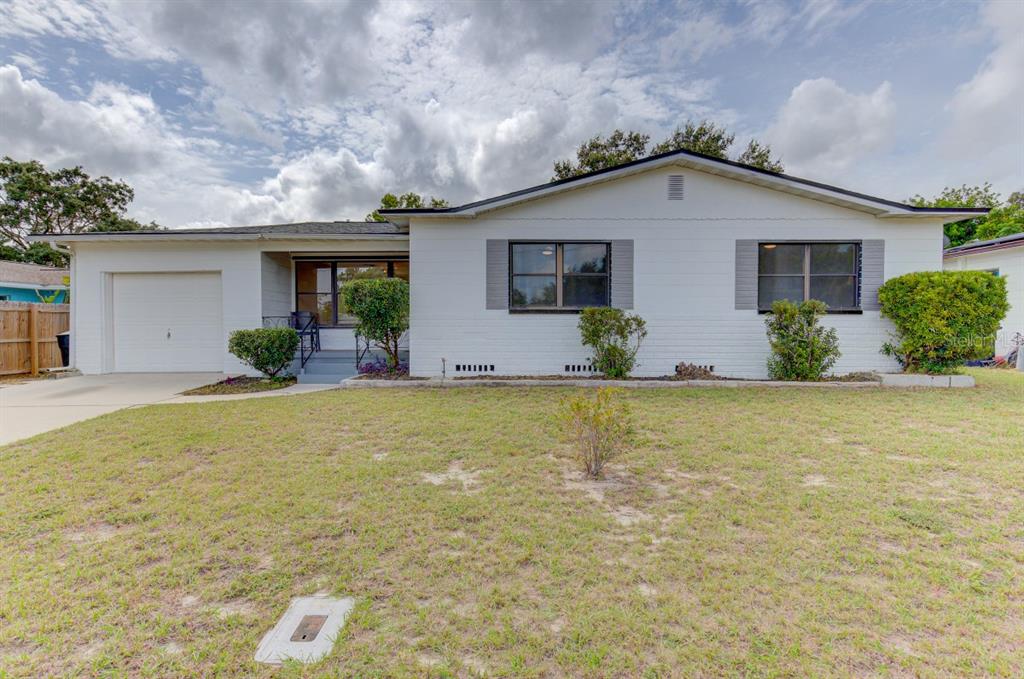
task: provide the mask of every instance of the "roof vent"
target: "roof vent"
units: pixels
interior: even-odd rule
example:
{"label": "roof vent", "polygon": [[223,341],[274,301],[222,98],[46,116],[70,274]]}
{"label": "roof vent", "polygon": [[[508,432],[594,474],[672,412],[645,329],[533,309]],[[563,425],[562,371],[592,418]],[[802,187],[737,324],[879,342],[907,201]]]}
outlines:
{"label": "roof vent", "polygon": [[667,196],[668,200],[684,200],[684,175],[668,175],[667,192]]}

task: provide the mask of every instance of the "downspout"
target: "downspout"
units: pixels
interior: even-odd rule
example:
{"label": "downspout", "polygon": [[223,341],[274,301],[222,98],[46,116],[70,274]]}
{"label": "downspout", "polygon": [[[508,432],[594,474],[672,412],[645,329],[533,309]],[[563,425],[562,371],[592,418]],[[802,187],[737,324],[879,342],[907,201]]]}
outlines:
{"label": "downspout", "polygon": [[66,297],[70,307],[69,329],[71,333],[71,340],[69,348],[69,357],[67,369],[71,370],[75,369],[76,363],[76,344],[74,340],[77,333],[76,328],[76,303],[77,295],[71,296],[73,284],[76,278],[75,272],[76,266],[76,259],[71,249],[60,245],[55,241],[51,240],[48,245],[56,251],[66,255],[69,261],[69,283],[66,293]]}

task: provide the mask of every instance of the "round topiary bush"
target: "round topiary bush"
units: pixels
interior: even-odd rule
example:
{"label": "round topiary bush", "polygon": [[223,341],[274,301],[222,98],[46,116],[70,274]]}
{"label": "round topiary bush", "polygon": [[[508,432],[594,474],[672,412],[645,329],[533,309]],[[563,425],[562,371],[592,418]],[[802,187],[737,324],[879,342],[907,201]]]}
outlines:
{"label": "round topiary bush", "polygon": [[229,351],[244,363],[271,378],[276,378],[292,363],[299,346],[299,337],[295,330],[288,328],[260,328],[237,330],[232,332],[229,338]]}
{"label": "round topiary bush", "polygon": [[1009,307],[1005,279],[980,271],[913,272],[887,281],[878,290],[882,313],[892,321],[898,331],[893,341],[883,345],[882,352],[897,359],[907,372],[944,373],[953,372],[967,360],[986,357],[991,351],[993,338]]}
{"label": "round topiary bush", "polygon": [[357,320],[356,332],[369,340],[385,352],[388,366],[393,371],[397,371],[400,364],[399,354],[401,337],[409,329],[410,299],[409,283],[404,280],[397,278],[355,280],[345,283],[341,290],[346,305]]}

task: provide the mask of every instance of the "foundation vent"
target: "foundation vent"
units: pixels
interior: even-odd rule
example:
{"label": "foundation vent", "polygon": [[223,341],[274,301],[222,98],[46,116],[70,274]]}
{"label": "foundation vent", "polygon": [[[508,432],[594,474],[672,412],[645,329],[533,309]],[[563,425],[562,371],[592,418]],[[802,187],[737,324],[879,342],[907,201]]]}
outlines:
{"label": "foundation vent", "polygon": [[593,365],[589,363],[582,364],[565,364],[564,369],[564,373],[594,373],[595,369]]}
{"label": "foundation vent", "polygon": [[455,372],[460,373],[484,373],[488,372],[493,373],[495,372],[495,364],[455,364]]}
{"label": "foundation vent", "polygon": [[668,200],[684,200],[684,175],[669,175],[667,181],[667,196]]}

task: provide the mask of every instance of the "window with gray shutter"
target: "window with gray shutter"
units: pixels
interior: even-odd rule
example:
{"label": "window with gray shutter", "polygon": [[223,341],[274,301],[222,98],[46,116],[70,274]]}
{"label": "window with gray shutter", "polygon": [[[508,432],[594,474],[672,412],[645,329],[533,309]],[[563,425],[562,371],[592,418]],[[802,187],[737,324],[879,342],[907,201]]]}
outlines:
{"label": "window with gray shutter", "polygon": [[820,300],[827,305],[829,313],[857,313],[863,310],[878,309],[877,291],[882,281],[882,241],[764,241],[742,240],[736,242],[736,309],[754,309],[769,311],[774,301],[786,299],[797,303],[811,299]]}
{"label": "window with gray shutter", "polygon": [[508,309],[509,295],[509,249],[508,240],[495,240],[487,239],[486,244],[486,309],[493,309],[497,310]]}
{"label": "window with gray shutter", "polygon": [[634,305],[634,240],[612,240],[611,245],[611,306],[622,309],[632,309]]}
{"label": "window with gray shutter", "polygon": [[758,256],[758,241],[753,239],[736,240],[735,247],[735,310],[757,310]]}
{"label": "window with gray shutter", "polygon": [[864,240],[861,245],[861,275],[860,279],[861,291],[861,309],[875,311],[880,310],[880,304],[878,298],[878,290],[884,281],[884,251],[885,241],[881,239]]}

